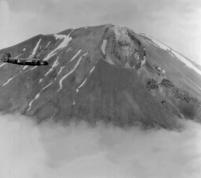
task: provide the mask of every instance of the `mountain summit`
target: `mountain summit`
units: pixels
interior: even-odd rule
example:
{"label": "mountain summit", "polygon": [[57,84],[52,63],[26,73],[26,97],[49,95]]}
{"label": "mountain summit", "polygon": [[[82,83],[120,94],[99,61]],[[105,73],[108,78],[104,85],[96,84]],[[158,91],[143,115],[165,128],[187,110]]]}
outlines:
{"label": "mountain summit", "polygon": [[39,122],[48,119],[61,120],[65,122],[72,120],[86,120],[92,124],[98,121],[111,122],[116,125],[124,126],[138,124],[147,127],[153,127],[157,126],[167,128],[172,128],[175,126],[177,119],[190,119],[200,121],[196,119],[201,117],[201,69],[188,59],[172,49],[161,43],[142,34],[137,34],[133,31],[125,27],[120,27],[112,25],[101,25],[103,26],[85,27],[77,29],[69,29],[56,34],[44,35],[39,35],[14,46],[0,50],[1,57],[6,52],[10,52],[14,57],[27,58],[36,56],[43,61],[47,61],[49,66],[22,66],[11,64],[2,63],[0,66],[0,111],[6,113],[19,112],[25,115],[34,116]]}

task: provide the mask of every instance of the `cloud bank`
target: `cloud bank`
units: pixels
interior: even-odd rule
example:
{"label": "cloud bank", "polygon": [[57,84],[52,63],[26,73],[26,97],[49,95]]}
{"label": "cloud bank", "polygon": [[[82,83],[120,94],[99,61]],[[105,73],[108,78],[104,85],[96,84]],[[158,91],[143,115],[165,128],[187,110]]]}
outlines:
{"label": "cloud bank", "polygon": [[185,128],[181,131],[169,131],[161,129],[157,130],[142,130],[136,127],[125,129],[102,124],[101,123],[92,128],[83,121],[78,124],[72,123],[68,126],[64,126],[58,123],[48,122],[39,125],[35,124],[33,120],[19,115],[0,115],[0,177],[7,178],[75,178],[168,178],[200,178],[201,174],[201,125],[191,122],[187,122],[183,123]]}

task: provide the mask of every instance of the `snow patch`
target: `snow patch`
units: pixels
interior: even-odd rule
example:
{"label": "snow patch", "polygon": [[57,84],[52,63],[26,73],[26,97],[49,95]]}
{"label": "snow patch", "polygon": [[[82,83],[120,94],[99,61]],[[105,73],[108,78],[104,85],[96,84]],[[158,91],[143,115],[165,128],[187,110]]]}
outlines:
{"label": "snow patch", "polygon": [[63,40],[65,38],[63,36],[65,35],[58,34],[54,34],[55,39],[58,40]]}
{"label": "snow patch", "polygon": [[82,88],[84,86],[88,79],[86,77],[83,82],[77,87],[76,92],[78,93],[81,87]]}
{"label": "snow patch", "polygon": [[70,62],[71,62],[77,58],[82,51],[81,49],[71,58]]}
{"label": "snow patch", "polygon": [[47,61],[57,53],[57,51],[58,51],[68,46],[69,42],[73,39],[70,37],[70,34],[66,36],[67,35],[56,34],[54,35],[56,39],[61,39],[62,41],[58,46],[47,55],[44,59],[44,61]]}
{"label": "snow patch", "polygon": [[142,35],[147,38],[149,39],[149,43],[151,41],[153,45],[166,51],[171,51],[171,49],[166,45],[158,40],[155,39],[151,36],[143,33],[140,35]]}
{"label": "snow patch", "polygon": [[57,58],[54,62],[52,66],[45,74],[45,76],[48,76],[54,69],[55,68],[59,65],[59,62],[58,61],[59,57],[57,57]]}
{"label": "snow patch", "polygon": [[71,72],[69,72],[60,79],[59,84],[59,89],[56,91],[58,91],[62,90],[63,86],[63,81],[76,70],[80,63],[83,58],[84,55],[82,55],[78,60],[77,62],[74,66],[72,70],[69,71]]}
{"label": "snow patch", "polygon": [[95,66],[93,66],[89,73],[91,74],[95,69]]}
{"label": "snow patch", "polygon": [[171,49],[161,42],[152,38],[151,40],[158,46],[156,47],[158,47],[166,51],[168,50],[172,50]]}
{"label": "snow patch", "polygon": [[[44,76],[47,77],[54,69],[55,68],[59,65],[59,62],[58,61],[59,57],[57,57],[57,58],[54,62],[51,68],[46,72]],[[45,78],[43,78],[39,80],[39,83],[42,83],[44,79]]]}
{"label": "snow patch", "polygon": [[35,47],[36,48],[34,48],[32,53],[31,56],[35,56],[39,46],[41,42],[41,40],[40,38]]}
{"label": "snow patch", "polygon": [[101,49],[103,54],[105,55],[106,53],[107,40],[104,39],[102,43]]}
{"label": "snow patch", "polygon": [[105,60],[107,62],[112,65],[116,65],[115,64],[112,59],[108,56],[107,56]]}
{"label": "snow patch", "polygon": [[75,105],[76,103],[74,99],[72,104]]}
{"label": "snow patch", "polygon": [[[82,88],[84,86],[88,79],[86,77],[81,84],[77,87],[76,92],[77,94],[79,92],[80,88]],[[90,75],[95,69],[95,66],[93,66],[89,72]]]}
{"label": "snow patch", "polygon": [[39,81],[40,84],[43,80],[42,77]]}
{"label": "snow patch", "polygon": [[60,68],[57,74],[58,75],[60,75],[63,70],[65,67],[63,66],[61,67]]}
{"label": "snow patch", "polygon": [[182,62],[188,67],[192,69],[197,73],[200,75],[201,75],[201,70],[200,70],[195,66],[187,59],[178,53],[172,50],[172,52],[176,57],[178,59]]}
{"label": "snow patch", "polygon": [[27,66],[25,66],[24,65],[23,70],[25,70],[29,67]]}
{"label": "snow patch", "polygon": [[168,49],[168,53],[173,57],[175,57],[174,53],[173,55],[171,48],[169,51]]}
{"label": "snow patch", "polygon": [[64,48],[65,48],[72,39],[70,36],[70,34],[66,36],[67,35],[56,34],[55,37],[56,35],[56,39],[58,39],[62,40],[62,41],[58,47],[57,46],[57,50]]}
{"label": "snow patch", "polygon": [[49,47],[49,46],[51,43],[51,41],[49,41],[45,47],[45,48]]}
{"label": "snow patch", "polygon": [[41,89],[44,90],[46,89],[53,84],[53,82],[51,82],[44,87]]}
{"label": "snow patch", "polygon": [[31,68],[30,71],[34,70],[39,66],[35,66]]}
{"label": "snow patch", "polygon": [[27,111],[30,111],[34,102],[40,97],[40,93],[36,94],[36,95],[33,100],[30,101],[28,107]]}
{"label": "snow patch", "polygon": [[190,61],[183,56],[181,55],[177,52],[170,48],[166,45],[159,41],[152,38],[150,38],[157,46],[164,50],[170,52],[168,53],[172,55],[170,56],[176,57],[178,59],[188,67],[192,69],[197,73],[200,75],[201,75],[201,70],[200,70]]}
{"label": "snow patch", "polygon": [[15,77],[12,77],[8,79],[2,86],[3,87],[9,84],[14,78]]}
{"label": "snow patch", "polygon": [[2,63],[1,65],[0,63],[0,68],[1,68],[6,65],[6,63]]}

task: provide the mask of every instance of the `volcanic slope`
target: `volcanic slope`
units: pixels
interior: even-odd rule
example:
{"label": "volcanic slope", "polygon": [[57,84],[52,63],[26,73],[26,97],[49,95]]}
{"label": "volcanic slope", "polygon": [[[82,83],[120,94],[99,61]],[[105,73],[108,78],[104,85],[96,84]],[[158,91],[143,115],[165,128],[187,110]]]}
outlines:
{"label": "volcanic slope", "polygon": [[171,128],[175,126],[178,118],[184,118],[194,120],[201,117],[200,105],[201,95],[201,70],[192,62],[177,52],[163,44],[146,36],[141,34],[137,34],[128,28],[111,25],[101,25],[103,26],[85,27],[77,29],[69,29],[56,34],[44,35],[39,35],[25,41],[14,46],[0,50],[1,57],[6,52],[11,52],[13,57],[28,58],[35,56],[44,61],[48,61],[49,66],[21,66],[3,63],[0,64],[0,111],[6,113],[20,112],[21,114],[33,116],[39,121],[50,119],[67,122],[71,120],[86,120],[93,124],[98,121],[111,122],[116,125],[124,126],[137,124],[147,127],[151,127],[158,126],[166,128]]}

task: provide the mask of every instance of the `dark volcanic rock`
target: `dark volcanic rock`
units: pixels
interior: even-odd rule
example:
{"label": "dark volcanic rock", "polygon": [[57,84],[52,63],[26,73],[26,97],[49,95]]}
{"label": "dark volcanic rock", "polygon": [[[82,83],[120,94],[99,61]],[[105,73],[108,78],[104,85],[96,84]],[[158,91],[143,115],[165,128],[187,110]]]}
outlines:
{"label": "dark volcanic rock", "polygon": [[23,114],[33,116],[40,121],[51,118],[57,120],[67,121],[72,120],[86,120],[91,123],[95,123],[100,120],[122,126],[137,124],[147,127],[160,126],[166,128],[170,128],[175,127],[177,118],[198,119],[200,115],[201,81],[201,71],[192,63],[198,71],[198,72],[179,59],[175,52],[170,49],[163,49],[156,43],[144,36],[135,33],[129,29],[110,25],[105,25],[101,26],[75,29],[70,29],[57,34],[47,35],[39,35],[19,44],[0,51],[1,57],[4,52],[11,52],[12,56],[23,58],[30,58],[35,55],[44,61],[48,61],[49,65],[37,67],[21,66],[3,63],[0,66],[0,108],[1,112],[19,112]]}

